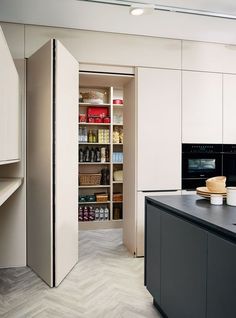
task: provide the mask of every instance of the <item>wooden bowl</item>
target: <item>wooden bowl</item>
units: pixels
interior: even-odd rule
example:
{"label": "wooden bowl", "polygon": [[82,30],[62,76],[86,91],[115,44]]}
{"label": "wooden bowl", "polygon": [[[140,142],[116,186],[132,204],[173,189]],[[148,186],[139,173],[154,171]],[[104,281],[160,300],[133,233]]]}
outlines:
{"label": "wooden bowl", "polygon": [[207,187],[209,191],[214,192],[225,192],[226,190],[226,177],[224,176],[218,176],[216,177],[210,178],[206,180],[206,187]]}

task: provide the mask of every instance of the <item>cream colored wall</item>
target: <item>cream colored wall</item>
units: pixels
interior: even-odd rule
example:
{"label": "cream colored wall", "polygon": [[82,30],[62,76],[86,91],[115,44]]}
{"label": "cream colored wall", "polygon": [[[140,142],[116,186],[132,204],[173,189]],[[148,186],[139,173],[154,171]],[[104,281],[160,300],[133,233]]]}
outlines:
{"label": "cream colored wall", "polygon": [[[0,267],[22,266],[26,265],[26,184],[24,182],[20,189],[0,207]],[[22,25],[0,23],[12,55],[14,59],[19,75],[20,81],[21,115],[22,113],[21,122],[22,137],[21,144],[21,162],[16,164],[12,164],[0,166],[0,177],[25,177],[25,116],[26,112],[25,107],[25,72],[24,49],[24,26]]]}

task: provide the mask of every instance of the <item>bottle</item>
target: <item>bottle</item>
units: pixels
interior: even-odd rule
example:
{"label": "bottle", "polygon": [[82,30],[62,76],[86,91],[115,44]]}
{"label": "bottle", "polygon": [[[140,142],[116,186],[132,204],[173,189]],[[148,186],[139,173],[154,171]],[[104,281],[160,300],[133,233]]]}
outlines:
{"label": "bottle", "polygon": [[100,216],[99,217],[100,221],[103,221],[104,219],[104,209],[102,206],[99,211],[100,212]]}
{"label": "bottle", "polygon": [[97,131],[95,130],[93,130],[93,135],[92,140],[93,138],[93,143],[97,143]]}
{"label": "bottle", "polygon": [[110,176],[109,169],[107,168],[105,168],[101,170],[101,175],[102,173],[101,180],[101,185],[109,185],[110,181]]}
{"label": "bottle", "polygon": [[96,208],[95,211],[95,220],[98,221],[99,221],[100,216],[100,212],[99,208]]}
{"label": "bottle", "polygon": [[94,148],[91,148],[90,153],[90,162],[95,162],[95,153]]}
{"label": "bottle", "polygon": [[79,152],[79,162],[83,162],[84,160],[83,161],[84,158],[83,151],[80,147]]}
{"label": "bottle", "polygon": [[109,156],[110,158],[109,152],[109,148],[107,145],[105,153],[106,162],[108,162],[110,161],[109,158],[110,160]]}
{"label": "bottle", "polygon": [[109,220],[109,211],[108,207],[105,207],[104,212],[104,218],[105,220]]}
{"label": "bottle", "polygon": [[88,137],[88,141],[89,143],[93,143],[93,135],[92,130],[89,130]]}
{"label": "bottle", "polygon": [[96,154],[96,162],[100,162],[101,160],[101,154],[99,148],[96,148],[95,152]]}
{"label": "bottle", "polygon": [[85,160],[83,161],[87,162],[90,162],[90,154],[88,146],[85,151]]}
{"label": "bottle", "polygon": [[83,208],[81,205],[79,208],[79,221],[83,221],[84,220],[83,217]]}
{"label": "bottle", "polygon": [[101,162],[104,163],[106,162],[106,149],[107,148],[103,147],[101,149]]}
{"label": "bottle", "polygon": [[79,142],[83,142],[83,130],[81,126],[79,129]]}

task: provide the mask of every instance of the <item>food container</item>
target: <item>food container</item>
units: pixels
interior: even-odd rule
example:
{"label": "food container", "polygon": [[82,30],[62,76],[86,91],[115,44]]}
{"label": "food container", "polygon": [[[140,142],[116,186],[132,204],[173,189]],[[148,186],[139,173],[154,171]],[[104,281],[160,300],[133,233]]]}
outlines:
{"label": "food container", "polygon": [[86,114],[80,114],[79,117],[79,122],[86,122]]}
{"label": "food container", "polygon": [[108,107],[88,107],[87,112],[87,116],[90,117],[98,117],[102,118],[110,116],[109,115]]}
{"label": "food container", "polygon": [[227,205],[236,206],[236,187],[227,187],[227,200],[226,198]]}
{"label": "food container", "polygon": [[117,105],[121,104],[122,105],[123,104],[123,100],[121,99],[113,99],[113,104],[119,104]]}
{"label": "food container", "polygon": [[116,170],[118,171],[114,171],[113,176],[114,181],[123,181],[123,170]]}
{"label": "food container", "polygon": [[95,123],[102,123],[102,118],[100,117],[95,117],[94,120]]}
{"label": "food container", "polygon": [[88,117],[88,123],[94,123],[95,122],[95,118],[93,117]]}
{"label": "food container", "polygon": [[105,95],[104,93],[97,91],[91,90],[87,92],[81,92],[82,97],[83,101],[83,102],[87,103],[102,104],[104,103],[104,99]]}
{"label": "food container", "polygon": [[210,178],[206,180],[206,186],[208,189],[210,191],[214,193],[225,193],[226,191],[225,185],[226,183],[226,177],[224,176],[218,176],[216,177]]}
{"label": "food container", "polygon": [[106,123],[110,123],[110,117],[104,117],[103,122]]}

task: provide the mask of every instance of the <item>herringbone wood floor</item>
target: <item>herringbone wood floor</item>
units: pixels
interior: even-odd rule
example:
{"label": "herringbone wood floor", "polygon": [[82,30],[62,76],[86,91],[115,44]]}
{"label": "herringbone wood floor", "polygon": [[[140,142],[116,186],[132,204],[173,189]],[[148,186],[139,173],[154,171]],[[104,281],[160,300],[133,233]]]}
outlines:
{"label": "herringbone wood floor", "polygon": [[0,270],[0,317],[19,318],[29,318],[33,317],[48,318],[77,318],[139,318],[143,317],[148,318],[154,318],[161,317],[152,305],[152,298],[143,285],[143,258],[136,259],[131,256],[122,244],[121,238],[122,234],[120,229],[116,230],[105,230],[80,232],[80,259],[78,264],[58,288],[51,289],[34,274],[29,268],[3,269]]}

